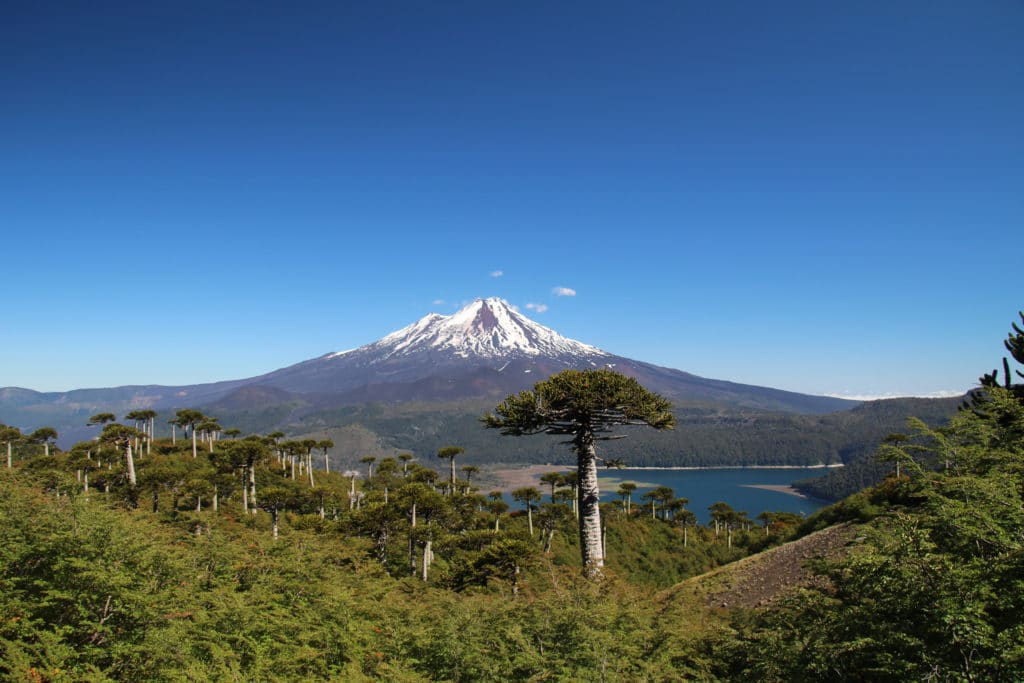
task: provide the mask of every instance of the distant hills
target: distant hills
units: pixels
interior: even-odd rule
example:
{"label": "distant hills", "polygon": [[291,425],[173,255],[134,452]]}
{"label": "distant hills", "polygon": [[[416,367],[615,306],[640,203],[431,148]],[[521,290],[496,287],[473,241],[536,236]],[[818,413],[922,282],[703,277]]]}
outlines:
{"label": "distant hills", "polygon": [[92,436],[83,426],[90,415],[102,411],[120,413],[147,407],[169,415],[179,408],[198,407],[225,420],[227,415],[237,416],[252,430],[286,429],[290,434],[338,426],[326,424],[331,414],[345,414],[363,404],[443,406],[449,412],[453,404],[487,405],[563,369],[609,367],[638,379],[643,385],[679,403],[699,403],[743,410],[763,410],[802,414],[821,414],[853,408],[856,402],[700,377],[689,373],[615,355],[564,336],[524,316],[500,298],[478,299],[450,316],[433,313],[377,341],[352,350],[331,353],[252,378],[184,386],[129,386],[44,393],[13,387],[0,389],[0,421],[27,429],[44,425],[57,427],[63,444]]}
{"label": "distant hills", "polygon": [[[959,399],[895,399],[862,403],[708,378],[619,356],[565,337],[521,314],[501,299],[478,299],[449,317],[433,313],[379,340],[353,350],[331,353],[252,378],[185,386],[130,386],[45,393],[14,387],[0,389],[0,421],[27,430],[46,425],[58,428],[64,447],[96,434],[84,424],[95,412],[123,413],[149,407],[162,413],[156,434],[169,433],[166,422],[178,408],[198,408],[246,434],[280,430],[289,435],[334,440],[331,458],[340,464],[356,462],[359,457],[408,451],[428,459],[443,445],[457,444],[467,449],[461,460],[467,464],[568,462],[568,451],[553,438],[511,439],[481,428],[477,419],[507,394],[525,389],[559,370],[609,367],[631,376],[674,402],[678,425],[674,431],[635,430],[614,445],[615,456],[634,466],[789,465],[842,464],[863,460],[887,434],[904,429],[906,416],[914,415],[936,425],[955,412]],[[877,468],[868,466],[833,474],[812,492],[825,496],[836,495],[852,485],[877,479]]]}

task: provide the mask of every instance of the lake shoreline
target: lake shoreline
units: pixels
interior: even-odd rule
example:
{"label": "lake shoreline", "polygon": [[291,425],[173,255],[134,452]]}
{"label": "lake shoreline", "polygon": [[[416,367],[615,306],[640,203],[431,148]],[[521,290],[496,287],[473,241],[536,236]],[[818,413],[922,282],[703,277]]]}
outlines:
{"label": "lake shoreline", "polygon": [[[539,477],[548,472],[574,471],[576,467],[569,465],[527,465],[520,467],[503,467],[499,469],[490,470],[487,474],[501,482],[494,489],[505,492],[527,486],[540,486]],[[844,466],[842,464],[824,465],[819,464],[807,466],[783,465],[719,466],[671,466],[627,467],[622,469],[657,471],[687,471],[756,469],[775,470],[826,470]],[[804,494],[800,493],[793,489],[791,494],[807,498]],[[601,475],[614,470],[602,469]],[[785,493],[790,493],[790,491],[779,491]]]}

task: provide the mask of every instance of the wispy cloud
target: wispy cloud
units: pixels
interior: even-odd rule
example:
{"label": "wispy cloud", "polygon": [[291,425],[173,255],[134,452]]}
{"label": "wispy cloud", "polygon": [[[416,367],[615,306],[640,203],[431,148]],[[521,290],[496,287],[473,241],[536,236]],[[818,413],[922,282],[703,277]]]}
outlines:
{"label": "wispy cloud", "polygon": [[545,304],[535,303],[528,303],[524,305],[526,309],[534,311],[537,313],[543,313],[547,311],[549,307]]}
{"label": "wispy cloud", "polygon": [[445,301],[442,299],[437,299],[433,300],[432,305],[438,306],[441,305],[445,304]]}
{"label": "wispy cloud", "polygon": [[858,401],[869,401],[900,398],[950,398],[963,396],[968,390],[942,390],[926,393],[911,393],[891,392],[876,394],[836,393],[824,394],[829,397]]}
{"label": "wispy cloud", "polygon": [[576,296],[577,292],[574,289],[566,287],[554,287],[552,291],[553,295],[561,297],[562,296]]}
{"label": "wispy cloud", "polygon": [[498,269],[498,270],[491,271],[489,275],[493,278],[499,278],[503,276],[504,274],[503,270]]}

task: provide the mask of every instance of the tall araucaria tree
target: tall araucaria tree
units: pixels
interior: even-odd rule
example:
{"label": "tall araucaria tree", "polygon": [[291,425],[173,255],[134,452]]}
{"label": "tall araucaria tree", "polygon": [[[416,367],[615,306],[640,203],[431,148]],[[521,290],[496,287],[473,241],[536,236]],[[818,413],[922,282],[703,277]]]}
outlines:
{"label": "tall araucaria tree", "polygon": [[445,459],[449,460],[449,495],[454,495],[455,484],[456,480],[455,467],[455,461],[456,457],[464,452],[463,448],[455,446],[444,446],[437,453],[437,457],[441,459]]}
{"label": "tall araucaria tree", "polygon": [[117,418],[113,413],[107,412],[102,412],[91,416],[87,422],[87,426],[98,426],[103,427],[106,423],[115,422]]}
{"label": "tall araucaria tree", "polygon": [[211,419],[204,415],[200,411],[192,409],[184,409],[176,411],[176,416],[175,423],[182,428],[191,432],[192,440],[192,450],[193,458],[197,458],[197,446],[196,425],[200,423]]}
{"label": "tall araucaria tree", "polygon": [[146,436],[146,444],[147,456],[151,454],[152,450],[152,443],[155,437],[155,420],[158,414],[155,410],[145,409],[138,412],[143,421],[143,430]]}
{"label": "tall araucaria tree", "polygon": [[6,447],[6,464],[8,469],[12,468],[12,464],[13,460],[12,453],[13,444],[21,440],[23,436],[20,430],[16,427],[0,425],[0,443],[5,443]]}
{"label": "tall araucaria tree", "polygon": [[491,413],[480,418],[486,427],[499,429],[503,435],[549,434],[571,436],[569,441],[577,457],[579,525],[581,557],[585,575],[591,578],[601,578],[604,561],[601,537],[596,441],[620,438],[624,435],[610,435],[614,428],[629,425],[642,425],[661,430],[673,428],[674,421],[669,400],[647,390],[634,379],[607,369],[581,371],[566,370],[536,384],[532,390],[509,396]]}
{"label": "tall araucaria tree", "polygon": [[44,447],[44,455],[48,457],[50,453],[49,450],[51,440],[55,441],[58,437],[58,431],[52,427],[41,427],[28,436],[28,441],[36,443],[41,443]]}
{"label": "tall araucaria tree", "polygon": [[133,489],[138,485],[132,452],[132,442],[143,434],[140,431],[130,427],[116,423],[112,423],[104,426],[103,430],[99,438],[101,442],[113,445],[118,448],[123,448],[125,452],[125,469],[129,485]]}
{"label": "tall araucaria tree", "polygon": [[324,460],[324,471],[330,473],[328,451],[334,447],[335,445],[332,440],[326,439],[327,440],[322,440],[317,443],[317,447],[322,453]]}
{"label": "tall araucaria tree", "polygon": [[222,429],[221,425],[213,418],[206,418],[199,424],[195,426],[195,430],[202,434],[204,439],[208,444],[209,452],[213,452],[214,444],[217,435]]}

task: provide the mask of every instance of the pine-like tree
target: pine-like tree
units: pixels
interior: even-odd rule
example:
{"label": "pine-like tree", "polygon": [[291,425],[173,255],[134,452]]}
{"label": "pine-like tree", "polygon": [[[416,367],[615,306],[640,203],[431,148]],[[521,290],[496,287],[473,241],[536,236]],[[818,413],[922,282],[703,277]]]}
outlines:
{"label": "pine-like tree", "polygon": [[579,523],[581,556],[585,574],[593,578],[601,577],[604,560],[601,539],[596,441],[623,437],[608,434],[616,427],[628,425],[642,425],[661,430],[673,428],[674,420],[668,400],[645,389],[636,380],[610,370],[602,369],[588,371],[566,370],[536,384],[534,389],[507,397],[493,412],[481,418],[486,427],[498,429],[505,435],[551,434],[568,436],[577,458]]}

